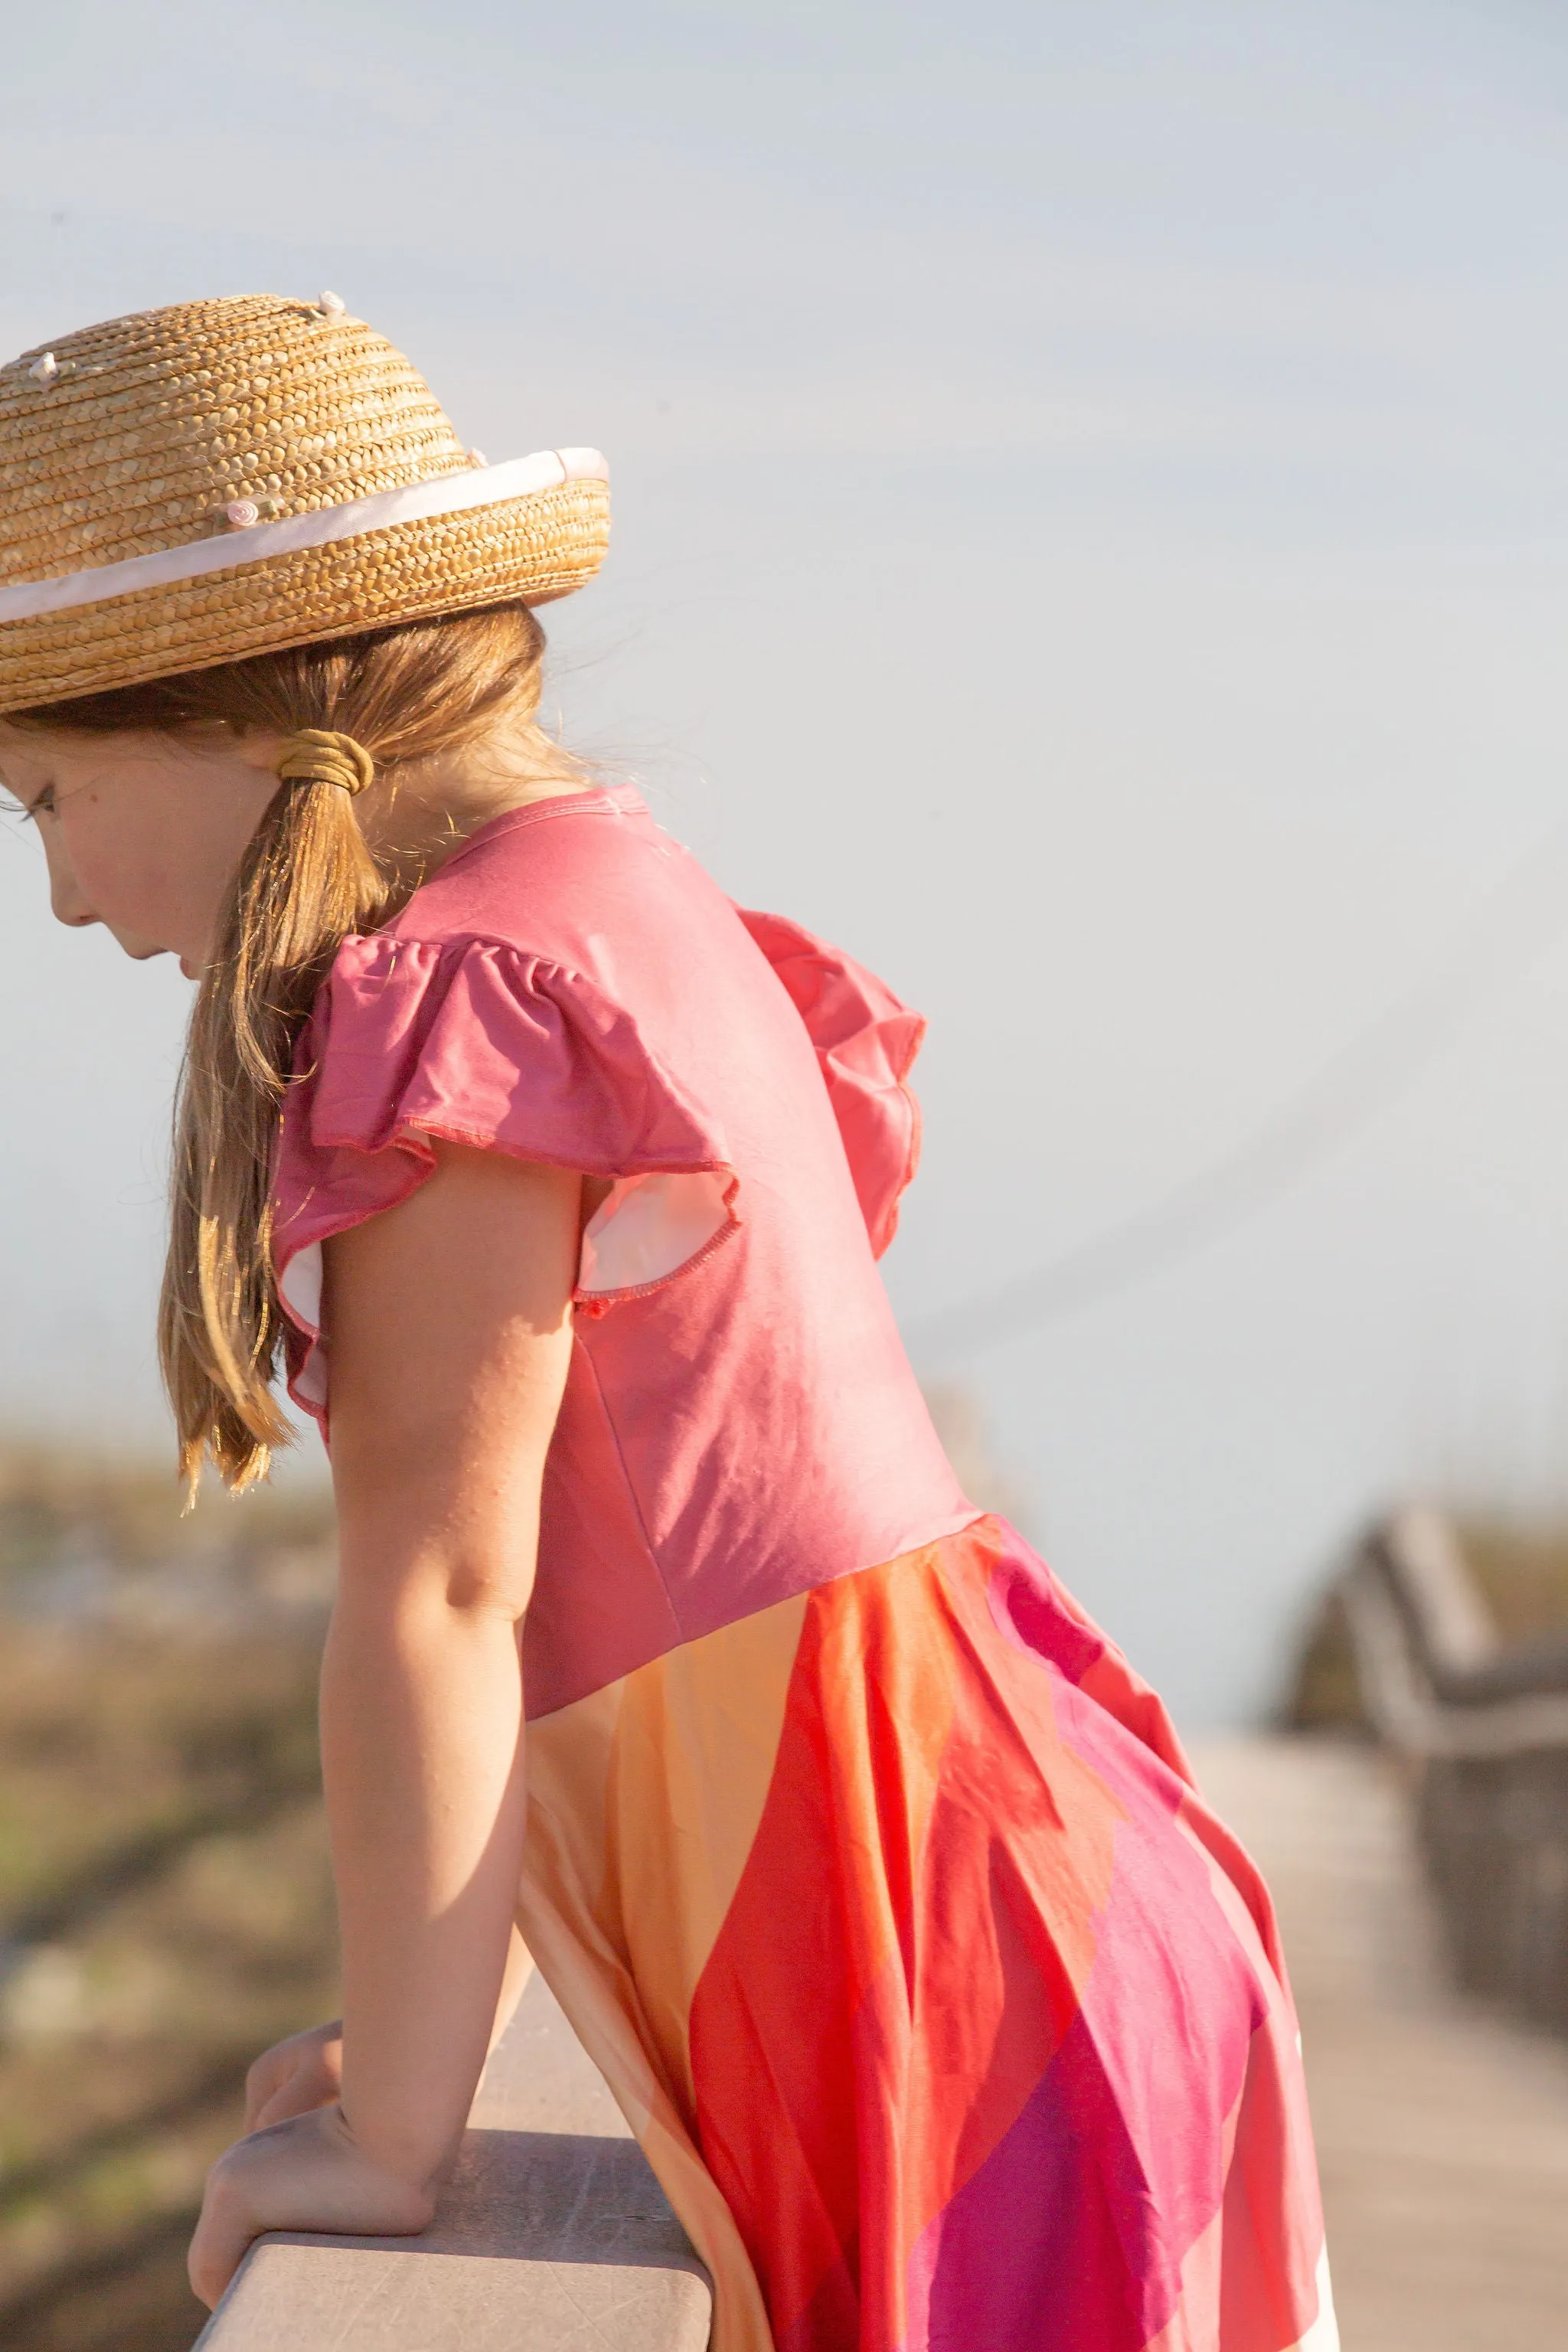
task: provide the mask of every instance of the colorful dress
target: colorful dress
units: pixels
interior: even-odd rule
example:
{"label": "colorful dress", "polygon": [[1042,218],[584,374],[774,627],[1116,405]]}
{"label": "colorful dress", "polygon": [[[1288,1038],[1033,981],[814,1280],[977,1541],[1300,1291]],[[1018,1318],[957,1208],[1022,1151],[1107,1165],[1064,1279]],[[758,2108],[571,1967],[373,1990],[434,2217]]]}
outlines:
{"label": "colorful dress", "polygon": [[536,1960],[617,2098],[716,2283],[716,2352],[1329,2352],[1335,2340],[1295,2024],[1267,1895],[1246,1856],[1199,1801],[1159,1702],[1013,1531],[966,1501],[934,1435],[875,1269],[916,1156],[918,1117],[905,1085],[922,1024],[872,977],[783,919],[737,911],[627,788],[532,803],[476,834],[383,931],[343,943],[302,1041],[280,1149],[275,1248],[290,1318],[292,1391],[324,1421],[328,1381],[319,1319],[321,1242],[417,1188],[438,1135],[611,1180],[584,1234],[571,1371],[547,1469],[538,1578],[524,1632],[531,1822],[518,1918]]}

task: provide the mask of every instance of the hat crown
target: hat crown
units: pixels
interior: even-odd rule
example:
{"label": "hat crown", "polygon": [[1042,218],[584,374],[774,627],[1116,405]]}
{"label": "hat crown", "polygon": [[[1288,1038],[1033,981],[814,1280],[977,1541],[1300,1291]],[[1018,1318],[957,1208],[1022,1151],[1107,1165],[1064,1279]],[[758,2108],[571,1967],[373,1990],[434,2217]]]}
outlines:
{"label": "hat crown", "polygon": [[252,520],[274,520],[353,500],[468,468],[468,453],[421,377],[388,341],[338,309],[268,296],[206,299],[127,316],[74,332],[0,367],[0,584],[47,579],[234,531]]}

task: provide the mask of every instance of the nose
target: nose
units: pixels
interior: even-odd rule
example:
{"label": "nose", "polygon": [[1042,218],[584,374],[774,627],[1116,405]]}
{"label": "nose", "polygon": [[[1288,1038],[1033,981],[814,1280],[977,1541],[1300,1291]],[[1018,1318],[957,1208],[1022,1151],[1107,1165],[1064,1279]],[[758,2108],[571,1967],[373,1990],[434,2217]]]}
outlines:
{"label": "nose", "polygon": [[97,924],[100,919],[87,903],[73,877],[57,876],[51,879],[51,911],[58,921],[70,928],[87,928]]}
{"label": "nose", "polygon": [[88,928],[100,920],[79,884],[72,861],[58,836],[58,827],[50,824],[43,832],[52,912],[57,920],[70,928]]}

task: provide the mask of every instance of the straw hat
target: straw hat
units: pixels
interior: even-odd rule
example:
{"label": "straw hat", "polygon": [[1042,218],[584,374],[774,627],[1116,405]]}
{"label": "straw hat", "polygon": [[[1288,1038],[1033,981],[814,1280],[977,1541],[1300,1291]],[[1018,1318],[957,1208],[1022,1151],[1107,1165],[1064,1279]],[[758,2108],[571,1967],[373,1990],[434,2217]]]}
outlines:
{"label": "straw hat", "polygon": [[595,451],[563,449],[493,467],[464,446],[421,378],[391,345],[324,294],[314,304],[259,297],[205,300],[134,315],[83,330],[0,368],[0,712],[361,630],[517,598],[539,604],[580,587],[601,564],[608,535],[607,467]]}

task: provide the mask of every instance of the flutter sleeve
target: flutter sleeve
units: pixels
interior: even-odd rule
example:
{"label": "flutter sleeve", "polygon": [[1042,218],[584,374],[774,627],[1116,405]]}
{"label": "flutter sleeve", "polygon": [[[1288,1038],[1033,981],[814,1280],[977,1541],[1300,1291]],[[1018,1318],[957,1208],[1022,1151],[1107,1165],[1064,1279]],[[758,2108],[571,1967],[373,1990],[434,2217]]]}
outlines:
{"label": "flutter sleeve", "polygon": [[339,951],[301,1039],[284,1110],[275,1179],[272,1249],[280,1297],[295,1335],[289,1350],[290,1388],[299,1402],[319,1413],[326,1394],[321,1329],[321,1243],[410,1195],[434,1171],[436,1139],[475,1145],[612,1180],[613,1192],[584,1234],[578,1300],[591,1307],[654,1290],[719,1245],[734,1227],[736,1181],[724,1135],[648,1046],[630,1012],[610,1002],[590,979],[505,943],[468,940],[434,945],[383,934],[350,938]]}
{"label": "flutter sleeve", "polygon": [[873,1249],[880,1256],[895,1235],[900,1197],[917,1171],[920,1143],[920,1108],[907,1082],[927,1024],[876,977],[846,955],[782,917],[738,908],[742,921],[787,992],[810,1035],[839,1129]]}

